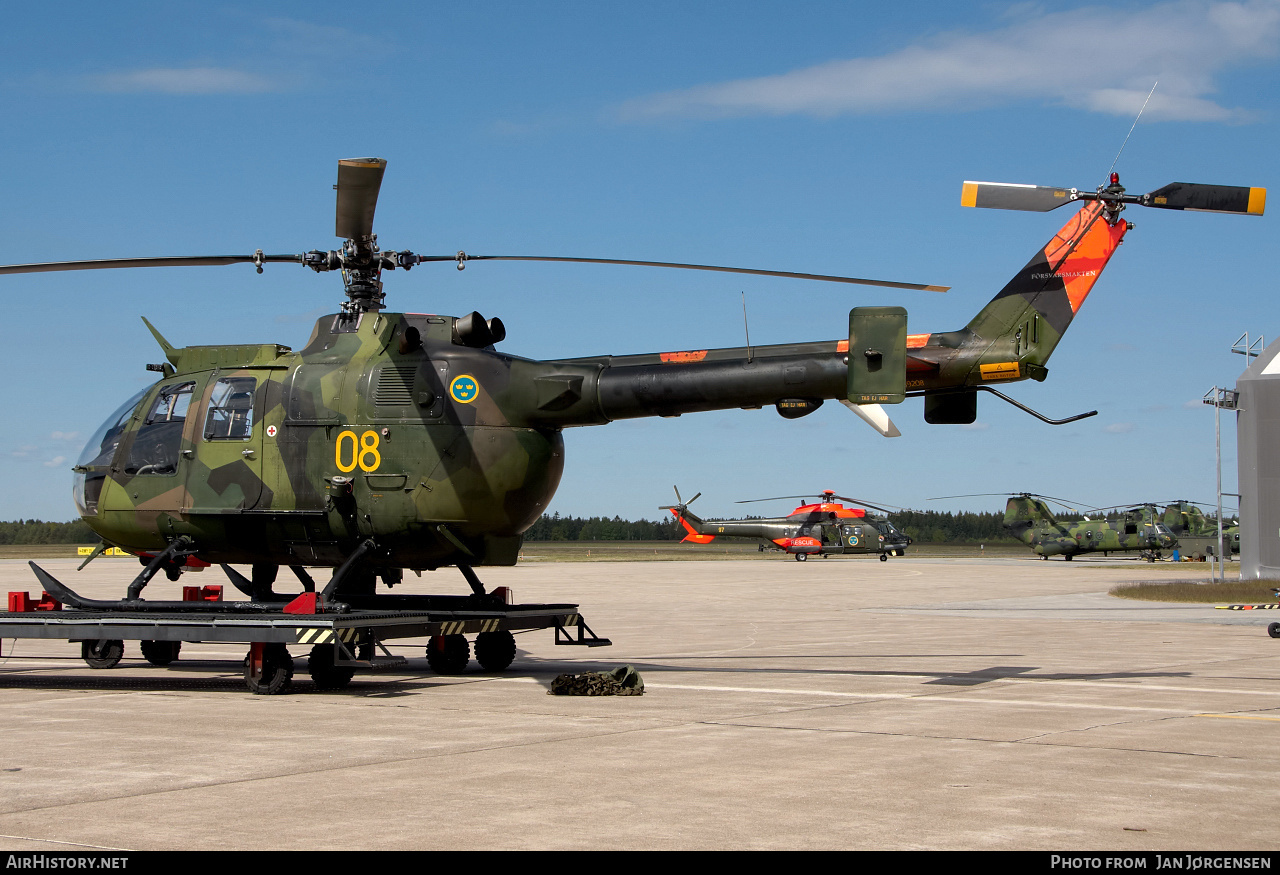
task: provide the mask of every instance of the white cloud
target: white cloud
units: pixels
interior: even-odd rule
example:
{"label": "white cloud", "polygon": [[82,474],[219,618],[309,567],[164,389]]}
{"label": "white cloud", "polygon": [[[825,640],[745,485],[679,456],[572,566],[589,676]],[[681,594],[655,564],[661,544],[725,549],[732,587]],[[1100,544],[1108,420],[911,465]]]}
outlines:
{"label": "white cloud", "polygon": [[978,431],[984,431],[989,429],[989,424],[984,422],[975,422],[968,424],[964,424],[959,427],[963,430]]}
{"label": "white cloud", "polygon": [[782,74],[705,85],[631,100],[619,107],[622,118],[635,121],[663,117],[721,118],[738,116],[803,114],[821,117],[921,109],[963,110],[1021,100],[1033,100],[1115,115],[1134,116],[1156,80],[1160,83],[1144,114],[1147,119],[1237,121],[1249,118],[1250,110],[1223,106],[1214,101],[1214,75],[1229,66],[1275,56],[1280,45],[1280,0],[1248,0],[1239,3],[1186,0],[1134,10],[1093,7],[1027,16],[1003,28],[983,32],[951,31],[886,55],[836,60]]}
{"label": "white cloud", "polygon": [[66,462],[66,457],[59,455],[52,459],[43,463],[45,467],[55,468],[60,466]]}
{"label": "white cloud", "polygon": [[1124,422],[1122,423],[1113,423],[1104,427],[1103,431],[1110,434],[1126,434],[1132,432],[1135,426],[1133,422]]}
{"label": "white cloud", "polygon": [[243,70],[226,67],[154,68],[124,72],[100,74],[86,77],[85,84],[90,90],[112,93],[156,93],[174,95],[198,95],[263,93],[279,90],[281,86],[273,79]]}
{"label": "white cloud", "polygon": [[50,436],[52,440],[59,441],[77,441],[80,437],[80,432],[69,432],[53,431]]}

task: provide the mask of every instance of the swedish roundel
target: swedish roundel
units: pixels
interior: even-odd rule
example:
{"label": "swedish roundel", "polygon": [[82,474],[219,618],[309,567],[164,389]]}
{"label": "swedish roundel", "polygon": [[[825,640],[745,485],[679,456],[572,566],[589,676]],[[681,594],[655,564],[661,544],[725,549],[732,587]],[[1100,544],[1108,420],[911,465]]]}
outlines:
{"label": "swedish roundel", "polygon": [[478,383],[474,378],[468,375],[461,375],[453,380],[450,384],[450,396],[459,403],[469,403],[475,400],[478,394]]}

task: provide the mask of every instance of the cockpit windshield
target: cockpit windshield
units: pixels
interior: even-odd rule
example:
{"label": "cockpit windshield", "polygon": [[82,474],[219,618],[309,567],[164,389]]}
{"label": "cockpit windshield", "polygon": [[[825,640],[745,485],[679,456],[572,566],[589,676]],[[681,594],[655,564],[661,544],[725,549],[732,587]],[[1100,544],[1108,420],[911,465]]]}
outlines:
{"label": "cockpit windshield", "polygon": [[80,516],[96,514],[98,501],[107,471],[117,451],[121,438],[132,416],[143,398],[150,390],[150,386],[141,390],[121,405],[91,436],[77,462],[73,485],[73,496]]}

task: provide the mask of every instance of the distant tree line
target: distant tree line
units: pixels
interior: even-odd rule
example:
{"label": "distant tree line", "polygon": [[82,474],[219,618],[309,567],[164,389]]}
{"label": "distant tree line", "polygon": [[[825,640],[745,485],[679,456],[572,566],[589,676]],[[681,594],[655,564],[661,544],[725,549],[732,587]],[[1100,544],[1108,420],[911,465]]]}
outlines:
{"label": "distant tree line", "polygon": [[684,537],[684,530],[673,517],[654,522],[648,520],[628,521],[616,516],[611,519],[603,517],[585,518],[562,516],[558,513],[542,516],[525,534],[525,541],[677,541]]}
{"label": "distant tree line", "polygon": [[[557,512],[540,518],[525,534],[526,541],[680,541],[686,532],[673,516],[657,521],[599,517],[586,518],[562,516]],[[1002,528],[1003,513],[948,512],[904,510],[889,516],[894,525],[914,540],[921,543],[997,543],[1011,540]],[[37,520],[0,521],[0,545],[45,544],[91,544],[100,540],[83,521],[51,522]]]}
{"label": "distant tree line", "polygon": [[[525,541],[680,541],[686,533],[673,516],[659,521],[626,521],[617,516],[611,519],[603,517],[578,518],[557,514],[543,515],[525,534]],[[914,540],[921,543],[988,543],[1013,542],[1002,527],[1003,512],[947,512],[906,510],[889,516],[894,525]]]}
{"label": "distant tree line", "polygon": [[31,519],[32,520],[0,521],[0,545],[53,544],[90,544],[98,542],[100,538],[81,520],[69,522],[49,522]]}
{"label": "distant tree line", "polygon": [[891,523],[918,543],[951,543],[970,544],[1015,542],[1003,528],[1004,512],[949,512],[906,510],[890,515]]}

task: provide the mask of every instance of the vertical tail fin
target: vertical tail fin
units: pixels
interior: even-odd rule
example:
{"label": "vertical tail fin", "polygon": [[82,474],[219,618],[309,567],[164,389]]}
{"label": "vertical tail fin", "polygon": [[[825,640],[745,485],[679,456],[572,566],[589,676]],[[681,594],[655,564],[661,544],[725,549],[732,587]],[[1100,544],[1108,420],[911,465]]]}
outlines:
{"label": "vertical tail fin", "polygon": [[[1033,377],[1040,372],[1130,227],[1125,220],[1116,220],[1100,202],[1090,202],[1080,209],[971,321],[966,329],[976,339],[988,341],[979,362],[986,379]],[[1006,368],[1008,374],[987,373],[990,368]]]}
{"label": "vertical tail fin", "polygon": [[1007,502],[1004,521],[1005,528],[1018,529],[1042,523],[1056,524],[1056,520],[1045,503],[1029,496],[1022,495],[1010,497]]}
{"label": "vertical tail fin", "polygon": [[684,505],[668,508],[687,532],[682,541],[704,544],[712,542],[716,536],[701,534],[699,530],[703,521],[695,515],[691,514]]}

